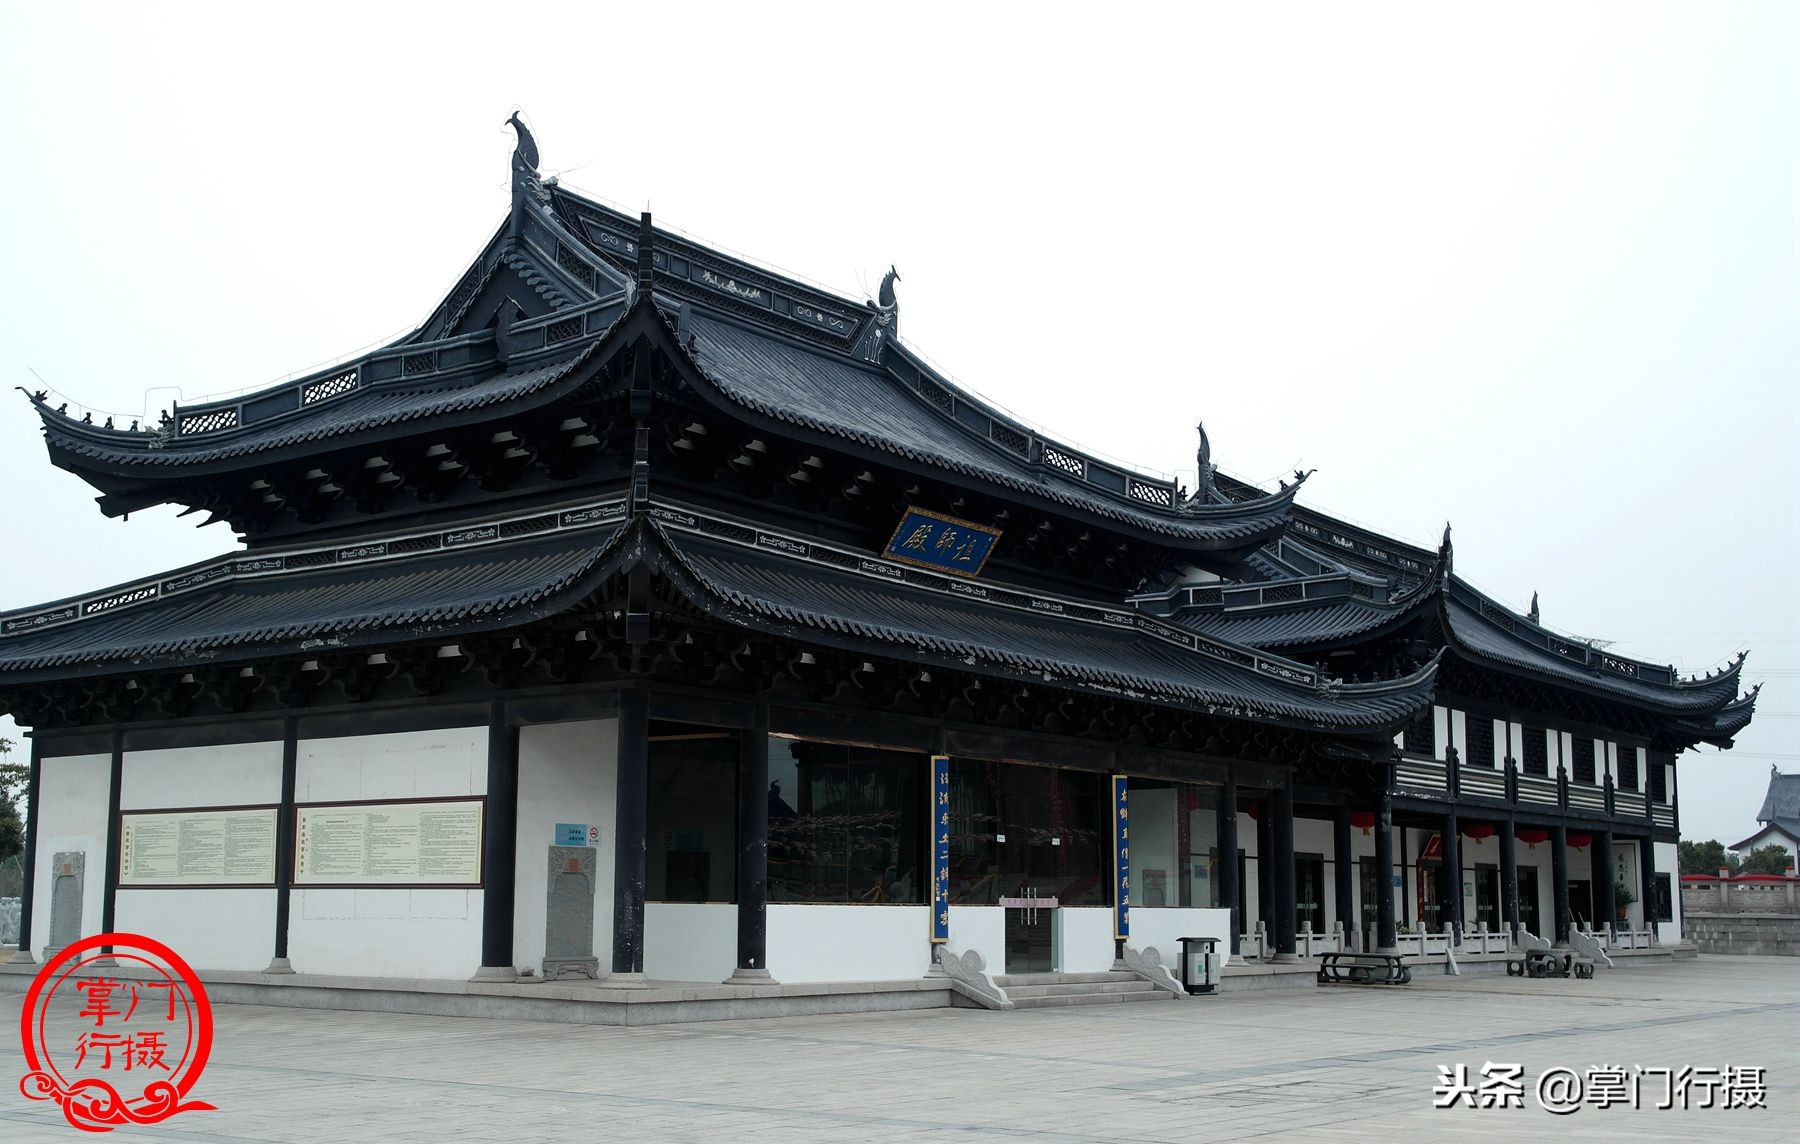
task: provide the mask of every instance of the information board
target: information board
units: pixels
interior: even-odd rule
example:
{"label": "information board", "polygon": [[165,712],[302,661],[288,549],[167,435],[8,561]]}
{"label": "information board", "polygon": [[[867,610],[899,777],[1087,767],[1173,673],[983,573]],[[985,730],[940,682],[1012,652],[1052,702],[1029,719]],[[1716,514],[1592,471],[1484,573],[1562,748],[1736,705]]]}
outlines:
{"label": "information board", "polygon": [[261,886],[274,884],[277,810],[270,808],[128,812],[121,815],[119,887]]}
{"label": "information board", "polygon": [[480,886],[481,880],[483,801],[471,800],[315,805],[297,807],[294,885],[379,886]]}

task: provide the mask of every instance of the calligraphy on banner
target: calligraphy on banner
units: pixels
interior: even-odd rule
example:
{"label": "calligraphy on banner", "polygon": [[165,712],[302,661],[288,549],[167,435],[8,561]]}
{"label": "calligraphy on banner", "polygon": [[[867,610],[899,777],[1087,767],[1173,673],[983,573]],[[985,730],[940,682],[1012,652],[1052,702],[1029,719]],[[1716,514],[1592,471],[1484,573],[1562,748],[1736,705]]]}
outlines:
{"label": "calligraphy on banner", "polygon": [[1129,938],[1130,884],[1130,849],[1128,787],[1128,777],[1115,775],[1112,781],[1113,790],[1115,858],[1115,939],[1122,941]]}
{"label": "calligraphy on banner", "polygon": [[932,901],[930,942],[947,943],[949,936],[949,912],[950,840],[949,823],[950,801],[950,759],[946,756],[932,756],[932,811]]}
{"label": "calligraphy on banner", "polygon": [[909,507],[885,549],[885,555],[894,559],[939,571],[970,577],[977,577],[1001,534],[999,530],[915,508]]}

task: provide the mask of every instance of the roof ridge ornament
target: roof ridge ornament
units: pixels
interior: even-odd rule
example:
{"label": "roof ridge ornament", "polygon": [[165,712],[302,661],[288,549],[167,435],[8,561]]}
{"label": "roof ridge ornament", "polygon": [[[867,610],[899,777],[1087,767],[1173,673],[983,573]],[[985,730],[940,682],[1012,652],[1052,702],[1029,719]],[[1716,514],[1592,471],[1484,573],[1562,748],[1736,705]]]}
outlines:
{"label": "roof ridge ornament", "polygon": [[520,119],[516,109],[505,123],[517,132],[517,143],[511,160],[513,192],[516,206],[525,197],[541,203],[548,203],[550,197],[539,175],[539,150],[532,132]]}
{"label": "roof ridge ornament", "polygon": [[1541,623],[1540,618],[1539,597],[1538,593],[1535,589],[1532,596],[1530,607],[1527,616],[1528,620],[1535,625]]}
{"label": "roof ridge ornament", "polygon": [[1195,424],[1199,439],[1196,454],[1197,473],[1194,500],[1198,503],[1210,502],[1213,492],[1216,467],[1211,461],[1210,442],[1201,420]]}
{"label": "roof ridge ornament", "polygon": [[1443,533],[1438,553],[1442,576],[1446,577],[1451,573],[1453,566],[1452,526],[1447,520]]}
{"label": "roof ridge ornament", "polygon": [[884,276],[880,285],[875,306],[877,312],[876,323],[885,329],[889,337],[898,337],[898,306],[894,283],[901,280],[895,266],[890,263],[890,267]]}

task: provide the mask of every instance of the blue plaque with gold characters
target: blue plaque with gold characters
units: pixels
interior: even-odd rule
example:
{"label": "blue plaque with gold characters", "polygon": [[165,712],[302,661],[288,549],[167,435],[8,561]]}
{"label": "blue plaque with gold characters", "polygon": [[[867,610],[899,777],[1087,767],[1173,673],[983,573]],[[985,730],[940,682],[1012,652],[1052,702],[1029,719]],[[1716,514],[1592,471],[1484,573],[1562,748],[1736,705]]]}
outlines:
{"label": "blue plaque with gold characters", "polygon": [[932,860],[931,943],[945,943],[949,937],[949,913],[950,840],[949,825],[950,799],[950,759],[946,756],[933,756],[931,760],[932,769],[931,802]]}
{"label": "blue plaque with gold characters", "polygon": [[884,551],[887,557],[934,570],[970,577],[978,575],[1001,534],[999,530],[916,508],[909,507]]}
{"label": "blue plaque with gold characters", "polygon": [[1130,882],[1130,845],[1128,807],[1128,780],[1126,776],[1115,775],[1112,782],[1114,811],[1113,815],[1115,850],[1115,939],[1122,941],[1129,938]]}

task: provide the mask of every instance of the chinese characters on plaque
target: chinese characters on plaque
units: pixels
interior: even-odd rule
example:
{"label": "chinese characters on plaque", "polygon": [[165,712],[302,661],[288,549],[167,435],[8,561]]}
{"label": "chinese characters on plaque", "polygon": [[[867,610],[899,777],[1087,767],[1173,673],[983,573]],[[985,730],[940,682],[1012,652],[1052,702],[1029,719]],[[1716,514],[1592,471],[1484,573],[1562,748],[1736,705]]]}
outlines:
{"label": "chinese characters on plaque", "polygon": [[950,759],[945,756],[932,756],[932,811],[931,815],[932,845],[932,886],[931,943],[947,943],[949,935],[948,905],[950,865],[949,816],[950,806]]}
{"label": "chinese characters on plaque", "polygon": [[972,577],[977,576],[1001,534],[996,529],[909,507],[883,553],[891,558],[939,571]]}
{"label": "chinese characters on plaque", "polygon": [[481,882],[481,843],[483,804],[479,799],[429,802],[301,806],[297,808],[295,885],[341,885],[478,886]]}
{"label": "chinese characters on plaque", "polygon": [[122,815],[119,880],[120,887],[171,886],[272,885],[275,879],[276,807],[205,811],[128,812]]}
{"label": "chinese characters on plaque", "polygon": [[1128,781],[1126,777],[1114,775],[1112,784],[1114,814],[1115,866],[1115,939],[1122,941],[1129,938],[1130,882],[1130,843],[1128,809]]}

